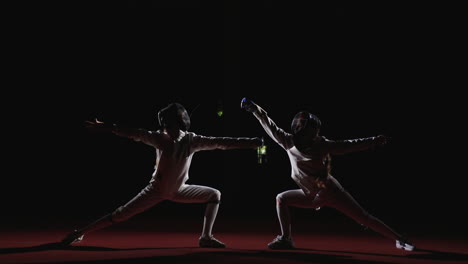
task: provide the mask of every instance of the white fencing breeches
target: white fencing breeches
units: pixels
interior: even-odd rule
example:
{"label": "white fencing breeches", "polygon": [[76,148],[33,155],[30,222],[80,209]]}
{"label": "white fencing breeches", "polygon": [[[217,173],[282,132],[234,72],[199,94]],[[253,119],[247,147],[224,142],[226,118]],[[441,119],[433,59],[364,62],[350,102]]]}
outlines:
{"label": "white fencing breeches", "polygon": [[112,213],[112,222],[121,222],[131,218],[131,217],[144,211],[164,200],[168,200],[183,203],[220,203],[221,195],[220,191],[210,187],[195,185],[187,185],[185,184],[180,187],[178,191],[172,194],[164,194],[160,189],[158,185],[149,184],[136,196],[124,205],[120,207]]}
{"label": "white fencing breeches", "polygon": [[289,228],[290,223],[288,210],[288,206],[307,208],[330,207],[336,209],[357,222],[362,225],[368,227],[386,237],[397,240],[401,236],[395,232],[381,221],[368,213],[349,193],[340,186],[333,186],[327,190],[321,191],[315,198],[307,195],[300,189],[286,191],[277,195],[278,211],[279,219],[283,229]]}

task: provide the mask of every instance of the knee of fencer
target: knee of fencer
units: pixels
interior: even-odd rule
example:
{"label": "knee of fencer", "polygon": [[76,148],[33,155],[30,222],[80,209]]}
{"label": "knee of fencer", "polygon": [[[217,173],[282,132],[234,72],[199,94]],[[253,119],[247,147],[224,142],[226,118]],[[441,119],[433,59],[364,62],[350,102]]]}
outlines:
{"label": "knee of fencer", "polygon": [[364,216],[359,223],[364,226],[367,227],[368,227],[373,218],[373,216],[366,212]]}
{"label": "knee of fencer", "polygon": [[110,213],[109,220],[113,223],[115,223],[122,222],[127,220],[132,216],[124,214],[121,212],[121,208],[119,208],[111,214]]}
{"label": "knee of fencer", "polygon": [[124,219],[118,215],[116,215],[112,214],[112,216],[108,219],[110,219],[112,223],[116,223],[124,221]]}
{"label": "knee of fencer", "polygon": [[284,198],[282,194],[281,193],[276,196],[276,200],[277,204],[281,204],[284,203]]}
{"label": "knee of fencer", "polygon": [[211,195],[210,198],[209,203],[220,203],[221,199],[221,192],[219,190],[215,190]]}
{"label": "knee of fencer", "polygon": [[130,217],[126,217],[120,214],[113,214],[110,219],[112,223],[117,223],[122,222],[128,219]]}

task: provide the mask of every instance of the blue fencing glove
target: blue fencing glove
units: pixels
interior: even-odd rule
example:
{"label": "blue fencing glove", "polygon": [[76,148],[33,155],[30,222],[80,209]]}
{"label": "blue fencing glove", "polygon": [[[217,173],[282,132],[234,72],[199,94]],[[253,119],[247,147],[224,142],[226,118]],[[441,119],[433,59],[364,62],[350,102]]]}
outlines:
{"label": "blue fencing glove", "polygon": [[240,104],[241,109],[243,109],[249,112],[253,112],[257,111],[257,108],[254,102],[246,98],[243,98],[241,101],[241,106]]}

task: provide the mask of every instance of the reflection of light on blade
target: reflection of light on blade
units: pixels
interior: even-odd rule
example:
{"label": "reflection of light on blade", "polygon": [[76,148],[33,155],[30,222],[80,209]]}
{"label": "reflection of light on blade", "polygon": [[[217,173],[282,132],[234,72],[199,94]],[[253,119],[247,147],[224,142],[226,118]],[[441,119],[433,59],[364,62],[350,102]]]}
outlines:
{"label": "reflection of light on blade", "polygon": [[223,111],[218,111],[217,114],[220,118],[223,114]]}

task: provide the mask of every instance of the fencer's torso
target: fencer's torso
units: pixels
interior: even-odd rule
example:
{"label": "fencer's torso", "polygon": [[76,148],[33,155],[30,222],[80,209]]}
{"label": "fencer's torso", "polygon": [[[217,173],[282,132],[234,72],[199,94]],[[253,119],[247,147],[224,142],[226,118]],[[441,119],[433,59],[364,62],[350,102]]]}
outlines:
{"label": "fencer's torso", "polygon": [[305,151],[299,151],[294,144],[293,135],[278,127],[275,123],[267,114],[268,113],[260,107],[258,112],[254,112],[255,117],[257,118],[267,134],[287,152],[290,161],[291,169],[291,177],[304,192],[305,194],[313,196],[321,190],[318,183],[324,183],[326,188],[331,187],[335,187],[342,188],[336,179],[329,174],[329,164],[327,161],[331,154],[343,154],[355,151],[363,150],[373,146],[375,137],[335,141],[326,139],[325,137],[319,137],[318,140]]}
{"label": "fencer's torso", "polygon": [[167,193],[172,193],[178,190],[189,178],[189,170],[194,152],[191,150],[191,145],[194,134],[192,133],[182,131],[177,139],[172,139],[168,134],[158,131],[155,133],[160,133],[162,139],[159,145],[156,149],[156,156],[155,169],[150,182],[152,184],[158,184],[160,188],[159,189]]}
{"label": "fencer's torso", "polygon": [[194,132],[180,131],[178,137],[174,139],[169,136],[166,132],[160,130],[156,131],[149,131],[142,129],[117,129],[113,132],[118,135],[130,138],[136,141],[140,141],[155,148],[156,150],[156,156],[155,169],[149,184],[157,185],[161,194],[172,194],[178,191],[181,186],[184,185],[189,178],[189,170],[194,153],[199,151],[219,149],[223,150],[241,148],[255,148],[259,143],[259,139],[240,137],[236,138],[228,137],[209,137],[195,134]]}
{"label": "fencer's torso", "polygon": [[[269,118],[266,112],[262,108],[258,113],[254,113],[269,136],[284,149],[286,150],[290,161],[291,169],[291,177],[302,190],[308,195],[314,195],[320,190],[317,185],[317,180],[319,176],[323,175],[324,169],[326,169],[326,165],[324,162],[324,158],[328,153],[311,152],[307,155],[300,151],[294,146],[293,135],[276,126],[273,120]],[[328,175],[321,179],[327,179]]]}
{"label": "fencer's torso", "polygon": [[326,180],[329,176],[327,171],[327,167],[326,160],[327,153],[319,153],[319,152],[307,155],[298,150],[294,145],[293,147],[286,150],[290,161],[291,167],[291,177],[306,194],[312,195],[318,192],[320,188],[318,187],[317,182],[318,179],[322,180]]}

